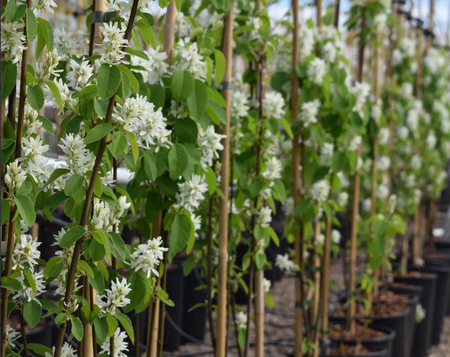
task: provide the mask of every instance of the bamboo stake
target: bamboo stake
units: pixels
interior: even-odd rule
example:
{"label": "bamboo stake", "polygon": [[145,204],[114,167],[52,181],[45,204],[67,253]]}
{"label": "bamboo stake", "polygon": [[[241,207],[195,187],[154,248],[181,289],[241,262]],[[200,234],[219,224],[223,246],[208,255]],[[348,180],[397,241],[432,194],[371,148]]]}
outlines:
{"label": "bamboo stake", "polygon": [[[160,316],[160,314],[164,314],[165,310],[164,306],[164,302],[156,298],[154,303],[157,304],[155,305],[152,317],[153,324],[151,328],[151,338],[147,347],[148,356],[152,357],[156,357],[159,351],[158,346],[160,343],[162,353],[163,340],[158,337],[163,337],[164,316]],[[167,54],[166,63],[171,64],[173,51],[175,31],[176,7],[175,1],[172,0],[167,8],[165,29],[164,38],[164,50]],[[154,226],[154,232],[152,232],[153,236],[160,236],[163,232],[163,216],[162,212],[159,212],[156,226]],[[157,285],[161,286],[161,279],[165,279],[167,272],[167,264],[165,264],[164,269],[163,276],[158,278],[158,282]]]}
{"label": "bamboo stake", "polygon": [[231,92],[228,85],[231,79],[232,71],[232,58],[233,54],[232,50],[233,20],[234,16],[233,9],[233,0],[231,0],[230,9],[224,20],[222,51],[226,60],[226,66],[223,81],[227,86],[222,90],[222,94],[226,103],[227,124],[223,125],[222,130],[222,134],[226,136],[223,140],[223,144],[224,148],[221,154],[221,187],[223,195],[220,199],[219,204],[219,242],[218,259],[219,263],[218,272],[217,319],[216,348],[216,357],[226,357],[226,328],[227,288],[228,241],[228,209],[230,150],[230,128]]}
{"label": "bamboo stake", "polygon": [[[350,292],[353,296],[355,292],[356,286],[356,271],[357,237],[358,216],[359,210],[360,177],[360,172],[358,167],[353,177],[353,193],[352,212],[351,223],[350,256]],[[350,333],[353,334],[356,332],[356,305],[354,299],[351,299],[350,305],[348,311],[348,320],[350,323]],[[358,81],[363,82],[364,53],[365,47],[365,43],[360,43],[358,51]],[[366,15],[364,12],[361,27],[361,32],[362,34],[366,26]],[[361,158],[362,146],[360,143],[357,150],[357,158]]]}

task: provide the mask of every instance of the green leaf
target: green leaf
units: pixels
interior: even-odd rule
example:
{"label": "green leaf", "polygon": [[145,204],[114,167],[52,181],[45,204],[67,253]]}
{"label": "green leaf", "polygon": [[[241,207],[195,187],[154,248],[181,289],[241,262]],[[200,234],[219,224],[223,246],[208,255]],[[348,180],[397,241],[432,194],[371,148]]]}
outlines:
{"label": "green leaf", "polygon": [[159,0],[158,5],[159,3],[159,6],[163,9],[168,6],[171,1],[172,0]]}
{"label": "green leaf", "polygon": [[126,332],[133,344],[134,344],[134,332],[133,325],[129,317],[126,315],[122,313],[117,313],[116,316],[124,328]]}
{"label": "green leaf", "polygon": [[17,279],[9,277],[1,277],[1,284],[2,288],[5,288],[12,291],[21,291],[22,289],[22,285]]}
{"label": "green leaf", "polygon": [[199,80],[195,80],[195,85],[194,90],[187,100],[188,107],[193,118],[200,121],[202,117],[205,112],[208,102],[208,91],[206,86],[203,82]]}
{"label": "green leaf", "polygon": [[[15,140],[11,138],[6,138],[2,140],[1,141],[1,162],[2,164],[6,164],[10,158],[12,154],[12,153],[15,149]],[[8,125],[11,123],[8,121],[4,124]]]}
{"label": "green leaf", "polygon": [[242,351],[244,349],[246,342],[246,328],[241,328],[239,329],[238,338],[238,344]]}
{"label": "green leaf", "polygon": [[78,192],[83,185],[84,181],[84,178],[76,174],[71,176],[70,176],[66,183],[65,188],[64,186],[64,191],[67,196],[71,196]]}
{"label": "green leaf", "polygon": [[188,98],[192,93],[194,89],[194,78],[190,72],[186,71],[178,70],[172,78],[171,85],[171,89],[173,97],[178,100],[184,100]]}
{"label": "green leaf", "polygon": [[230,0],[212,0],[211,2],[216,10],[220,13],[226,13],[230,10],[231,4]]}
{"label": "green leaf", "polygon": [[208,88],[209,98],[211,100],[218,104],[222,107],[226,107],[226,103],[223,97],[216,89],[212,88]]}
{"label": "green leaf", "polygon": [[48,279],[49,278],[51,269],[57,264],[61,262],[61,258],[59,256],[55,256],[51,258],[50,259],[45,266],[45,267],[43,272],[44,278]]}
{"label": "green leaf", "polygon": [[181,11],[181,6],[182,0],[175,0],[176,7],[177,11]]}
{"label": "green leaf", "polygon": [[10,204],[8,200],[6,199],[1,199],[1,225],[3,225],[7,220],[9,216],[10,212]]}
{"label": "green leaf", "polygon": [[306,223],[310,221],[314,218],[315,214],[314,205],[310,200],[305,199],[300,201],[297,205],[294,210],[295,215],[296,215],[300,217],[303,223]]}
{"label": "green leaf", "polygon": [[42,88],[38,85],[34,86],[28,86],[27,94],[27,98],[29,103],[32,108],[39,111],[43,106],[44,104],[44,93]]}
{"label": "green leaf", "polygon": [[189,257],[185,262],[183,266],[183,272],[184,276],[188,276],[195,266],[196,265],[196,261],[194,257]]}
{"label": "green leaf", "polygon": [[92,129],[89,132],[84,140],[84,141],[86,145],[99,140],[108,134],[112,129],[113,128],[111,124],[107,123],[103,123],[96,126]]}
{"label": "green leaf", "polygon": [[59,90],[55,83],[51,81],[47,81],[46,84],[47,86],[51,91],[57,103],[59,108],[60,108],[61,112],[64,112],[64,105],[62,101],[61,95]]}
{"label": "green leaf", "polygon": [[291,128],[288,122],[284,119],[278,119],[279,122],[283,127],[285,131],[288,135],[290,139],[293,139],[293,133]]}
{"label": "green leaf", "polygon": [[27,282],[29,287],[32,289],[35,294],[37,294],[36,282],[31,274],[28,270],[24,270],[23,273],[25,277],[26,282]]}
{"label": "green leaf", "polygon": [[206,171],[205,174],[206,180],[208,187],[209,194],[211,195],[215,192],[217,183],[217,180],[214,171],[208,166]]}
{"label": "green leaf", "polygon": [[284,203],[286,199],[286,193],[284,185],[282,180],[278,179],[274,181],[275,190],[279,200],[282,203]]}
{"label": "green leaf", "polygon": [[198,128],[196,123],[192,119],[188,118],[180,119],[175,121],[174,129],[176,135],[180,141],[194,144],[197,142],[198,134]]}
{"label": "green leaf", "polygon": [[70,172],[70,170],[65,168],[58,168],[56,169],[55,169],[49,178],[47,182],[47,186],[59,177]]}
{"label": "green leaf", "polygon": [[170,245],[169,254],[169,261],[172,261],[173,257],[184,249],[190,237],[192,226],[191,219],[183,214],[176,214],[174,218],[169,245]]}
{"label": "green leaf", "polygon": [[133,89],[135,93],[139,93],[139,83],[135,76],[130,69],[122,65],[118,66],[119,70],[129,78],[131,86]]}
{"label": "green leaf", "polygon": [[266,230],[269,234],[272,239],[276,245],[277,246],[279,246],[279,239],[275,231],[272,227],[268,226],[269,227],[265,227]]}
{"label": "green leaf", "polygon": [[40,319],[42,314],[42,307],[41,305],[38,301],[34,300],[30,300],[32,301],[27,301],[24,303],[23,310],[23,315],[25,320],[29,325],[32,328],[36,326]]}
{"label": "green leaf", "polygon": [[206,111],[208,115],[211,119],[216,125],[225,124],[228,122],[227,115],[224,109],[218,104],[217,103],[210,100],[207,105]]}
{"label": "green leaf", "polygon": [[54,126],[52,122],[47,118],[40,115],[36,118],[42,123],[42,126],[49,134],[54,135]]}
{"label": "green leaf", "polygon": [[130,303],[124,311],[130,311],[129,308],[133,309],[134,308],[144,301],[145,297],[145,292],[147,288],[146,283],[146,277],[138,273],[132,273],[129,279],[130,286],[131,290],[127,296],[130,300]]}
{"label": "green leaf", "polygon": [[123,240],[120,235],[116,233],[111,232],[109,233],[112,240],[114,246],[117,251],[122,258],[125,259],[127,256],[127,251],[126,246]]}
{"label": "green leaf", "polygon": [[46,354],[53,355],[53,351],[49,348],[48,347],[41,344],[33,343],[28,343],[27,345],[28,349],[33,351],[37,354],[42,356],[46,356]]}
{"label": "green leaf", "polygon": [[18,195],[14,197],[14,199],[16,204],[20,215],[27,225],[31,227],[35,222],[36,218],[36,213],[34,209],[34,201],[33,203],[29,196],[19,195]]}
{"label": "green leaf", "polygon": [[26,12],[26,25],[27,37],[29,44],[33,41],[37,34],[37,21],[33,11],[27,7]]}
{"label": "green leaf", "polygon": [[265,254],[263,254],[257,253],[255,256],[255,261],[257,269],[263,269],[266,262],[266,258]]}
{"label": "green leaf", "polygon": [[95,85],[91,85],[87,86],[80,91],[75,93],[72,97],[74,98],[85,99],[92,99],[96,97],[97,93],[97,86]]}
{"label": "green leaf", "polygon": [[168,161],[169,165],[170,177],[173,180],[177,180],[179,176],[183,173],[186,168],[188,164],[188,155],[185,148],[181,144],[175,143],[171,148],[168,155]]}
{"label": "green leaf", "polygon": [[156,49],[157,45],[152,29],[143,18],[142,20],[137,21],[136,24],[139,28],[141,31],[142,38],[147,45],[151,45],[153,47],[152,48]]}
{"label": "green leaf", "polygon": [[87,275],[89,283],[90,283],[99,294],[103,294],[105,287],[105,281],[102,273],[98,266],[92,263],[88,263],[94,273],[94,277],[92,278],[91,276]]}
{"label": "green leaf", "polygon": [[49,52],[53,51],[53,38],[54,38],[53,34],[53,30],[51,25],[48,21],[44,19],[39,17],[40,18],[37,18],[38,23],[38,27],[40,26],[43,33],[45,37],[45,42],[47,46],[47,48]]}
{"label": "green leaf", "polygon": [[8,21],[10,23],[14,22],[16,18],[17,5],[15,0],[9,0],[6,5],[4,12],[4,15],[5,17]]}
{"label": "green leaf", "polygon": [[144,170],[147,176],[150,180],[155,180],[157,177],[157,170],[156,161],[153,154],[149,151],[145,151],[144,154]]}
{"label": "green leaf", "polygon": [[72,316],[70,317],[72,324],[72,330],[71,330],[75,338],[79,341],[81,341],[83,337],[84,332],[83,325],[81,321],[78,317],[74,316]]}
{"label": "green leaf", "polygon": [[226,67],[226,61],[225,57],[222,52],[218,50],[214,50],[215,66],[214,74],[215,84],[218,85],[221,83],[225,73]]}
{"label": "green leaf", "polygon": [[102,99],[108,99],[112,97],[119,87],[121,75],[119,74],[121,73],[117,66],[110,66],[104,62],[100,67],[98,74],[98,80],[97,82],[98,92]]}
{"label": "green leaf", "polygon": [[99,340],[103,342],[104,341],[105,341],[108,336],[108,322],[106,317],[102,317],[96,316],[94,320],[95,331]]}
{"label": "green leaf", "polygon": [[139,150],[135,136],[132,132],[128,132],[127,134],[128,134],[130,144],[132,151],[133,159],[136,164],[139,156]]}
{"label": "green leaf", "polygon": [[68,247],[80,239],[85,233],[85,228],[80,226],[76,226],[67,231],[63,236],[60,241],[60,245],[63,249],[64,248]]}
{"label": "green leaf", "polygon": [[271,308],[273,308],[275,303],[274,302],[274,301],[271,295],[267,294],[265,294],[265,301],[267,305]]}
{"label": "green leaf", "polygon": [[89,242],[89,244],[88,253],[91,259],[94,261],[98,262],[105,257],[106,251],[105,247],[94,239]]}
{"label": "green leaf", "polygon": [[[2,59],[1,64],[1,101],[4,101],[9,96],[13,89],[16,83],[17,75],[17,66],[10,61],[3,61]],[[8,4],[11,2],[15,3],[15,1],[9,0]]]}
{"label": "green leaf", "polygon": [[121,133],[116,133],[113,138],[111,145],[107,146],[109,151],[110,151],[114,158],[119,158],[124,152],[127,146],[128,142],[126,137],[125,134]]}
{"label": "green leaf", "polygon": [[78,260],[77,265],[77,269],[81,271],[85,271],[86,273],[87,274],[93,278],[95,276],[91,268],[87,262],[83,260]]}
{"label": "green leaf", "polygon": [[106,236],[104,232],[100,230],[101,231],[96,231],[92,232],[92,235],[95,240],[99,243],[103,245],[105,248],[105,252],[108,248],[108,244]]}

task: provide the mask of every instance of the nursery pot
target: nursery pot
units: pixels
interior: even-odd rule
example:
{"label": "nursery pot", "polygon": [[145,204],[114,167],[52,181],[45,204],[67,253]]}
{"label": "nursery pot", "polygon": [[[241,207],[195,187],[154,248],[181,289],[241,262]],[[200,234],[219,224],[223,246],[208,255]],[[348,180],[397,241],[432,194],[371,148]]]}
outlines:
{"label": "nursery pot", "polygon": [[437,252],[435,253],[431,253],[423,256],[424,261],[426,266],[437,266],[450,267],[450,255],[446,252]]}
{"label": "nursery pot", "polygon": [[[195,290],[197,287],[203,285],[203,282],[200,275],[201,268],[201,264],[196,264],[190,274],[185,277],[185,281],[184,296],[185,294],[183,313],[183,321],[182,326],[184,331],[190,336],[194,337],[195,339],[203,341],[206,329],[206,325],[207,311],[205,306],[200,306],[189,312],[190,309],[197,304],[204,303],[206,299],[206,289]],[[181,343],[183,344],[191,342],[186,336],[182,336]]]}
{"label": "nursery pot", "polygon": [[[375,316],[356,318],[359,320],[370,319],[374,325],[380,326],[387,327],[395,331],[396,336],[393,342],[392,351],[391,357],[410,357],[406,354],[408,350],[408,345],[409,339],[407,339],[407,334],[409,333],[409,329],[407,324],[409,315],[411,311],[410,307],[406,307],[403,311],[399,312],[386,316]],[[345,317],[338,317],[330,315],[330,321],[338,323],[345,323],[346,319]],[[397,303],[392,305],[398,305]]]}
{"label": "nursery pot", "polygon": [[450,240],[442,239],[436,239],[434,242],[436,251],[440,252],[449,253],[450,251]]}
{"label": "nursery pot", "polygon": [[391,357],[392,355],[393,344],[396,334],[394,330],[390,328],[373,324],[370,324],[368,327],[375,330],[387,333],[383,336],[371,338],[365,338],[357,341],[356,339],[341,339],[330,336],[329,340],[338,344],[342,342],[347,345],[357,345],[355,344],[360,343],[365,347],[372,350],[386,350],[386,357]]}
{"label": "nursery pot", "polygon": [[[385,349],[374,349],[367,347],[363,345],[365,347],[370,351],[366,353],[350,354],[343,352],[345,353],[338,355],[334,355],[332,356],[339,357],[389,357],[389,352]],[[340,344],[335,341],[327,340],[329,341],[325,341],[325,344],[323,348],[319,357],[325,357],[330,356],[326,353],[330,348],[334,348],[339,347]],[[348,347],[348,344],[344,344],[347,345]]]}
{"label": "nursery pot", "polygon": [[167,279],[166,292],[168,293],[169,297],[176,305],[172,307],[165,305],[165,312],[164,337],[163,346],[163,350],[168,351],[174,351],[178,349],[181,343],[181,335],[178,330],[182,329],[183,317],[183,313],[185,297],[184,293],[185,281],[182,264],[180,261],[176,261],[171,265],[167,265]]}
{"label": "nursery pot", "polygon": [[427,356],[429,347],[431,342],[431,335],[433,311],[433,304],[434,306],[437,277],[434,273],[429,275],[417,276],[408,276],[404,277],[398,276],[394,277],[396,282],[403,282],[408,284],[421,286],[423,290],[420,299],[420,303],[427,312],[426,316],[420,323],[416,325],[413,341],[411,357],[422,357]]}
{"label": "nursery pot", "polygon": [[439,344],[443,323],[443,319],[446,312],[449,298],[450,290],[450,267],[434,266],[427,266],[420,269],[422,271],[433,273],[437,275],[436,291],[435,295],[434,304],[434,309],[432,321],[431,336],[431,343],[435,345]]}

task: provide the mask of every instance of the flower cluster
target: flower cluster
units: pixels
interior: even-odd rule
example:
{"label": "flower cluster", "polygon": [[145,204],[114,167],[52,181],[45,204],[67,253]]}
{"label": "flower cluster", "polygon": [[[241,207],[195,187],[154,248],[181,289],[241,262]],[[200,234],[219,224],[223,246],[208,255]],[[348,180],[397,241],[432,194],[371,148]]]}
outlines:
{"label": "flower cluster", "polygon": [[191,180],[183,182],[178,184],[180,192],[176,196],[177,200],[176,207],[182,207],[191,212],[192,213],[199,207],[200,203],[204,200],[204,193],[208,191],[208,187],[204,177],[197,175],[193,175]]}
{"label": "flower cluster", "polygon": [[219,156],[217,151],[222,151],[224,147],[221,143],[222,138],[223,140],[227,136],[215,133],[215,129],[213,125],[209,126],[205,132],[199,125],[198,138],[198,145],[201,152],[202,153],[201,162],[202,167],[205,168],[209,166],[212,166],[214,158],[218,158]]}
{"label": "flower cluster", "polygon": [[328,197],[330,190],[330,186],[328,181],[326,180],[321,180],[312,184],[310,188],[310,193],[312,200],[318,202],[318,203],[326,201]]}
{"label": "flower cluster", "polygon": [[122,51],[122,47],[128,43],[124,37],[125,33],[125,29],[120,26],[118,22],[112,23],[114,24],[105,23],[100,29],[102,33],[103,37],[101,44],[99,44],[99,48],[95,51],[101,54],[100,63],[105,63],[111,66],[120,64],[125,54],[126,53]]}
{"label": "flower cluster", "polygon": [[197,79],[202,80],[206,79],[207,70],[207,66],[202,57],[199,53],[197,43],[190,43],[188,38],[180,39],[174,49],[174,57],[173,68],[176,70],[185,70],[189,72]]}
{"label": "flower cluster", "polygon": [[96,300],[96,305],[100,308],[100,312],[101,316],[108,315],[114,316],[116,312],[119,308],[127,306],[131,301],[126,297],[129,293],[131,291],[130,284],[128,284],[126,279],[122,279],[116,278],[116,280],[111,282],[111,289],[106,289],[105,292],[107,294],[98,297]]}
{"label": "flower cluster", "polygon": [[314,101],[302,103],[301,108],[301,110],[299,114],[299,118],[303,123],[304,127],[308,127],[310,124],[314,124],[317,123],[318,119],[317,117],[321,103],[319,99],[315,99]]}
{"label": "flower cluster", "polygon": [[287,253],[283,255],[277,255],[276,260],[276,266],[282,270],[288,272],[286,273],[291,273],[298,270],[299,268],[289,257]]}
{"label": "flower cluster", "polygon": [[[128,342],[126,342],[127,336],[126,332],[125,331],[121,331],[120,328],[117,328],[114,334],[114,356],[111,357],[127,357],[128,346]],[[102,354],[111,355],[110,352],[110,347],[111,347],[109,338],[101,345],[101,349],[100,353]]]}
{"label": "flower cluster", "polygon": [[80,135],[67,134],[65,139],[61,139],[62,144],[59,145],[65,155],[58,158],[63,160],[72,173],[70,174],[77,174],[83,176],[88,172],[86,171],[92,170],[95,161],[95,157],[93,153],[88,149],[87,149],[83,139]]}
{"label": "flower cluster", "polygon": [[131,263],[131,268],[137,272],[141,270],[145,273],[148,279],[152,273],[157,276],[159,276],[159,271],[158,273],[157,267],[163,258],[163,253],[169,249],[162,246],[162,237],[158,237],[153,239],[150,239],[145,243],[138,245],[135,251],[130,255]]}
{"label": "flower cluster", "polygon": [[264,114],[267,118],[282,119],[285,113],[284,108],[285,106],[285,102],[281,94],[277,92],[267,92],[264,97],[263,102],[263,108]]}

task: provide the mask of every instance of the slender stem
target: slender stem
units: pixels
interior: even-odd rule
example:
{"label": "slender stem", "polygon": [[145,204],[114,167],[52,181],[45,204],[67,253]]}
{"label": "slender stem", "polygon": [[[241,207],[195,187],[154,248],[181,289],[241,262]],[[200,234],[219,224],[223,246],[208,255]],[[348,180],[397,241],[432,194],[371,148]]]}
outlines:
{"label": "slender stem", "polygon": [[335,7],[334,23],[334,27],[337,28],[339,27],[339,23],[340,5],[340,0],[336,0]]}
{"label": "slender stem", "polygon": [[[230,290],[231,300],[231,307],[233,322],[235,326],[235,336],[237,342],[239,333],[236,320],[236,304],[235,299],[234,292],[231,288]],[[241,357],[242,357],[242,351],[239,345],[240,344],[237,345],[238,351],[238,356]]]}
{"label": "slender stem", "polygon": [[27,340],[25,329],[25,323],[23,315],[23,309],[22,307],[19,316],[21,330],[21,334],[23,346],[25,354],[25,357],[29,357],[29,354]]}
{"label": "slender stem", "polygon": [[[117,182],[117,168],[118,166],[117,159],[113,157],[113,163],[112,167],[113,171],[113,179],[116,184]],[[110,355],[114,357],[115,355],[115,334],[113,334],[110,338]],[[112,270],[116,270],[116,257],[112,256],[111,268]],[[114,224],[113,227],[113,232],[117,231],[116,230],[116,224]],[[136,343],[136,347],[139,352],[139,345],[140,344]],[[114,185],[113,191],[116,192],[116,189]],[[136,332],[136,336],[138,336],[138,332]]]}
{"label": "slender stem", "polygon": [[209,329],[211,337],[211,342],[215,350],[216,340],[213,319],[212,293],[212,239],[212,226],[213,204],[213,196],[211,196],[209,200],[208,215],[208,232],[207,255],[207,267],[206,271],[207,285],[207,309],[208,321]]}
{"label": "slender stem", "polygon": [[[299,61],[299,0],[292,0],[293,22],[293,39],[291,81],[291,118],[293,126],[298,122],[299,104],[298,90],[299,86],[299,79],[296,72],[296,66]],[[302,298],[301,283],[300,279],[295,279],[295,337],[296,335],[294,353],[295,357],[302,357],[302,317],[304,309],[300,305]],[[293,190],[294,208],[300,200],[300,186],[301,182],[300,173],[300,139],[299,134],[295,134],[293,140],[292,162],[293,176]],[[302,266],[303,254],[303,249],[302,228],[296,226],[294,233],[294,248],[295,254],[294,261],[300,267]],[[298,220],[296,224],[301,224]]]}
{"label": "slender stem", "polygon": [[[136,314],[135,323],[135,339],[136,353],[136,357],[140,357],[141,356],[140,351],[140,313],[138,313]],[[113,354],[110,355],[114,356]]]}
{"label": "slender stem", "polygon": [[[165,303],[160,299],[159,327],[159,344],[158,357],[162,357],[163,349],[164,336],[165,316]],[[168,255],[168,251],[163,253],[163,257],[164,271],[162,278],[162,284],[161,286],[164,291],[166,291],[167,283],[167,273]],[[163,224],[162,227],[163,244],[166,248],[168,245],[169,232],[164,229]],[[166,213],[164,210],[162,216],[163,220]]]}

